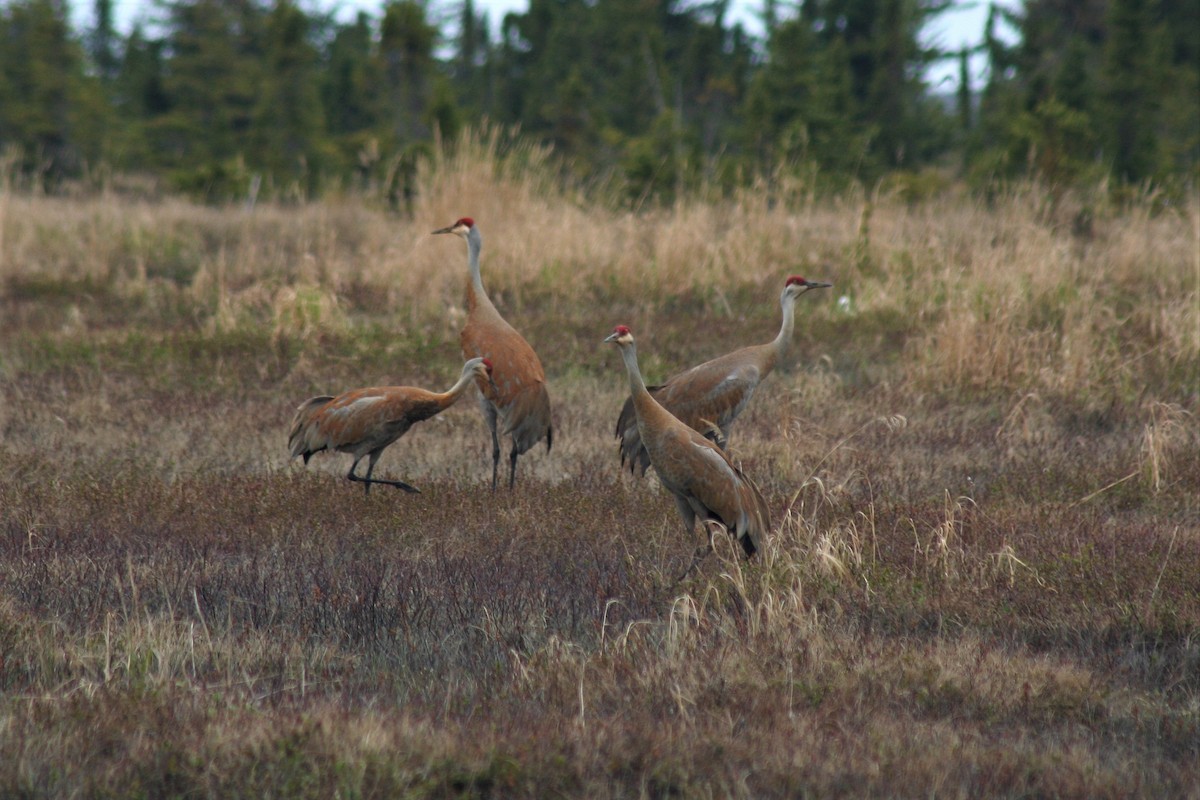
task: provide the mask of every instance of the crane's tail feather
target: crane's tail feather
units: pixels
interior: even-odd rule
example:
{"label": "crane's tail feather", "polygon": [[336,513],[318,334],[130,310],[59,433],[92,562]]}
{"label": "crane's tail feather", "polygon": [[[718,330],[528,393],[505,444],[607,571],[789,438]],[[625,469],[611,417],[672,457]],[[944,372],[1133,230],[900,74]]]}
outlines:
{"label": "crane's tail feather", "polygon": [[740,525],[741,532],[738,538],[747,558],[754,556],[758,549],[755,539],[765,539],[771,525],[770,509],[756,484],[739,469],[735,466],[735,471],[740,480],[739,492],[741,496],[741,505],[745,512],[745,516]]}
{"label": "crane's tail feather", "polygon": [[334,396],[318,396],[310,399],[301,404],[297,409],[289,430],[288,445],[291,457],[302,456],[306,464],[313,453],[325,449],[324,445],[314,447],[311,441],[313,431],[312,424],[315,415],[328,403],[333,400]]}
{"label": "crane's tail feather", "polygon": [[510,435],[519,455],[528,451],[544,438],[547,442],[547,451],[551,447],[553,438],[550,398],[543,384],[537,384],[520,391],[511,397],[507,405],[499,410],[502,435]]}

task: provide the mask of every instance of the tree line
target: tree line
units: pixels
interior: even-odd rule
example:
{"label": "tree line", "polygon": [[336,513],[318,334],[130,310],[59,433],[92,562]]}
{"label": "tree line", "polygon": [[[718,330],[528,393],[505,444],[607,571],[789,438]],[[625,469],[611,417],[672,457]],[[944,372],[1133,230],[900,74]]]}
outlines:
{"label": "tree line", "polygon": [[[1200,159],[1200,6],[1192,0],[1031,0],[1017,11],[993,6],[977,47],[952,53],[923,43],[930,22],[953,6],[948,0],[764,0],[758,36],[730,16],[729,0],[531,0],[527,11],[505,15],[497,31],[471,0],[444,7],[416,0],[393,0],[348,22],[289,0],[157,0],[154,17],[120,33],[114,26],[112,0],[94,0],[93,21],[83,30],[72,28],[67,0],[0,1],[0,145],[9,174],[51,192],[67,180],[101,180],[114,173],[147,175],[215,202],[259,191],[278,198],[309,198],[331,188],[372,187],[402,204],[417,164],[438,136],[447,142],[484,120],[551,146],[573,178],[616,184],[631,202],[665,201],[696,187],[727,189],[761,177],[796,171],[824,188],[896,174],[944,173],[982,185],[1001,177],[1034,176],[1060,186],[1089,182],[1194,184]],[[944,97],[926,83],[925,72],[938,59],[959,59],[959,92]],[[966,78],[973,50],[987,57],[986,80],[976,94]]]}

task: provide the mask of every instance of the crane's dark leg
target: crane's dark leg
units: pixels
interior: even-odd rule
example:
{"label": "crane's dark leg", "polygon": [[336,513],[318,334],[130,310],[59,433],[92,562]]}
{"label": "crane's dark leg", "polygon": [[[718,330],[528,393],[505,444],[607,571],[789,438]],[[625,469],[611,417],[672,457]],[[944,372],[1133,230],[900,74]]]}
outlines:
{"label": "crane's dark leg", "polygon": [[382,479],[373,479],[371,476],[376,463],[380,455],[379,451],[370,454],[366,476],[362,478],[355,473],[355,469],[361,457],[353,462],[347,477],[351,481],[361,482],[365,484],[365,493],[369,494],[371,484],[378,484],[389,485],[403,490],[410,493],[420,493],[419,489],[401,481]]}
{"label": "crane's dark leg", "polygon": [[498,475],[498,466],[501,452],[497,427],[497,409],[489,403],[486,403],[485,417],[491,433],[493,446],[492,456],[493,458],[493,471],[492,490],[495,491],[497,485]]}
{"label": "crane's dark leg", "polygon": [[701,520],[708,534],[707,545],[697,550],[692,562],[687,569],[677,580],[677,582],[681,581],[706,558],[714,551],[714,538],[717,525],[722,530],[727,530],[723,524],[714,519]]}
{"label": "crane's dark leg", "polygon": [[757,551],[757,547],[754,542],[749,532],[744,532],[738,540],[742,547],[747,559],[749,559],[755,555]]}
{"label": "crane's dark leg", "polygon": [[509,488],[511,492],[515,485],[515,471],[519,454],[518,450],[514,442],[513,448],[510,454],[510,483]]}
{"label": "crane's dark leg", "polygon": [[[674,498],[687,533],[690,536],[694,530],[696,512],[686,498],[676,494]],[[681,581],[706,558],[713,549],[713,542],[711,530],[709,530],[709,537],[707,546],[699,548],[696,552],[688,568],[676,579],[676,583]],[[705,524],[706,530],[709,525]]]}
{"label": "crane's dark leg", "polygon": [[711,537],[707,545],[698,549],[694,556],[692,561],[687,569],[676,579],[676,583],[680,582],[690,574],[707,556],[713,552],[713,543]]}
{"label": "crane's dark leg", "polygon": [[[346,476],[349,481],[364,481],[355,472],[357,466],[361,458],[361,456],[354,459]],[[371,482],[369,478],[365,482],[365,493],[369,495],[369,491]],[[368,470],[368,477],[370,473],[370,470]]]}

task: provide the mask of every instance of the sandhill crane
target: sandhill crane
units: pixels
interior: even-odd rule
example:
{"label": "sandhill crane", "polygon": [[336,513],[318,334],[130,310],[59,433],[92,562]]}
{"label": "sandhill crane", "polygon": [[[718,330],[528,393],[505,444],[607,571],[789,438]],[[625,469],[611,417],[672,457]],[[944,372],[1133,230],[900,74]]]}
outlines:
{"label": "sandhill crane", "polygon": [[[794,309],[796,298],[812,289],[831,287],[831,283],[806,280],[799,276],[790,276],[781,294],[782,322],[778,335],[769,343],[746,347],[701,364],[670,378],[660,385],[648,388],[652,396],[677,418],[725,450],[730,426],[747,405],[759,383],[769,375],[790,345],[794,329]],[[639,466],[643,476],[651,460],[641,440],[635,417],[633,398],[629,398],[624,405],[616,423],[616,434],[620,441],[621,464],[628,462],[631,473]]]}
{"label": "sandhill crane", "polygon": [[543,367],[536,354],[527,342],[499,313],[484,290],[480,272],[479,257],[482,245],[482,237],[472,218],[464,217],[447,227],[437,230],[433,234],[454,234],[464,239],[468,247],[469,279],[466,290],[467,321],[459,337],[464,358],[483,356],[489,358],[494,365],[493,382],[478,382],[481,394],[480,406],[491,433],[493,446],[493,492],[496,488],[500,453],[500,436],[510,435],[512,440],[509,489],[514,487],[517,458],[545,438],[547,452],[552,447],[553,435],[550,404]]}
{"label": "sandhill crane", "polygon": [[[618,325],[604,341],[616,344],[620,350],[627,370],[636,423],[644,446],[662,484],[674,497],[680,516],[689,535],[693,533],[695,520],[720,522],[738,541],[749,559],[756,551],[755,537],[764,536],[770,525],[769,509],[754,483],[741,472],[721,449],[670,413],[648,391],[639,370],[634,339],[628,326]],[[709,527],[708,546],[700,551],[684,575],[713,549],[712,528]]]}
{"label": "sandhill crane", "polygon": [[[414,424],[430,418],[452,406],[475,381],[489,381],[493,366],[487,358],[472,358],[465,363],[460,378],[447,392],[438,393],[415,387],[399,386],[364,388],[349,391],[339,395],[314,397],[298,407],[290,429],[288,444],[292,458],[302,456],[306,465],[313,454],[325,449],[354,455],[347,479],[364,483],[366,492],[376,483],[392,486],[411,493],[420,492],[414,487],[401,481],[372,478],[372,472],[382,452],[407,432]],[[369,459],[365,478],[356,474],[355,469],[365,455]]]}

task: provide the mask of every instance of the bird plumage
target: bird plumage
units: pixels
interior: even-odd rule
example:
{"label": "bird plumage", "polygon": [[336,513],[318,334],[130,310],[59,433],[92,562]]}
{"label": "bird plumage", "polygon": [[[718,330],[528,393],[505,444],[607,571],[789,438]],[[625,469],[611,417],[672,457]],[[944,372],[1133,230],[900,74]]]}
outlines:
{"label": "bird plumage", "polygon": [[480,406],[492,436],[493,450],[493,490],[496,486],[500,453],[500,436],[510,436],[512,444],[510,455],[510,490],[514,485],[517,459],[544,438],[548,452],[553,442],[551,407],[543,367],[532,347],[498,312],[483,287],[479,263],[482,241],[481,234],[471,218],[462,218],[453,225],[437,230],[434,234],[452,233],[467,241],[469,278],[466,290],[467,321],[459,337],[464,358],[486,356],[493,364],[493,381],[489,384],[480,384]]}
{"label": "bird plumage", "polygon": [[[792,276],[788,278],[780,297],[782,320],[779,334],[771,342],[742,348],[691,368],[670,378],[662,384],[647,388],[653,397],[682,422],[725,449],[730,427],[748,404],[758,386],[774,369],[789,348],[794,330],[794,305],[797,298],[811,288],[826,288],[832,284]],[[643,475],[651,462],[638,433],[632,397],[626,401],[618,418],[616,427],[622,466],[628,462],[631,473],[639,469]]]}
{"label": "bird plumage", "polygon": [[[318,396],[304,402],[297,408],[289,433],[288,446],[292,457],[302,456],[306,465],[313,454],[326,450],[348,453],[355,457],[346,478],[363,483],[368,493],[372,483],[381,483],[412,492],[419,491],[405,482],[371,478],[373,470],[383,450],[400,438],[415,424],[437,415],[457,402],[469,387],[478,380],[487,382],[493,368],[486,358],[472,358],[465,363],[459,379],[448,391],[439,393],[416,387],[398,386],[360,388],[334,396]],[[355,469],[364,456],[369,458],[366,477],[357,476]]]}
{"label": "bird plumage", "polygon": [[757,551],[755,540],[765,535],[770,525],[769,509],[755,484],[712,442],[674,416],[649,393],[639,371],[634,338],[627,327],[619,325],[605,341],[614,343],[620,348],[629,379],[632,405],[641,442],[662,484],[673,496],[685,527],[690,534],[694,529],[695,519],[720,522],[739,542],[748,558]]}

